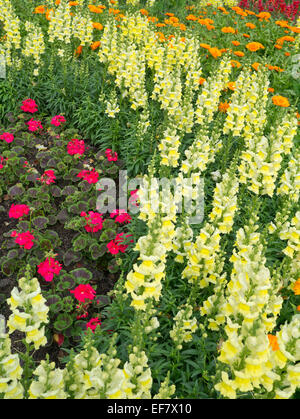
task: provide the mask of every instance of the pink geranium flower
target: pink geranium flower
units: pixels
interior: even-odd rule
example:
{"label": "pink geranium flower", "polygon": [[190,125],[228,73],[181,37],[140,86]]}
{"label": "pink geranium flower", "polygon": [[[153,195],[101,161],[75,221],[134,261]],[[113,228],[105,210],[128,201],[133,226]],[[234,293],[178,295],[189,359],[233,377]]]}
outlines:
{"label": "pink geranium flower", "polygon": [[75,288],[75,289],[70,291],[70,293],[74,294],[74,297],[80,302],[85,302],[85,300],[93,300],[95,297],[96,291],[88,284],[80,284],[80,285]]}
{"label": "pink geranium flower", "polygon": [[84,154],[85,150],[85,144],[83,140],[75,139],[71,139],[68,144],[67,147],[67,151],[69,155],[79,155],[79,157]]}
{"label": "pink geranium flower", "polygon": [[107,158],[108,161],[116,161],[118,160],[118,156],[117,152],[112,152],[112,150],[110,149],[106,149],[105,154]]}
{"label": "pink geranium flower", "polygon": [[1,136],[0,134],[0,139],[6,141],[4,142],[9,143],[13,142],[14,138],[14,135],[10,133],[6,132],[4,132]]}
{"label": "pink geranium flower", "polygon": [[34,113],[38,111],[37,105],[35,101],[32,99],[27,99],[22,102],[22,106],[19,108],[25,112]]}
{"label": "pink geranium flower", "polygon": [[97,183],[99,179],[99,175],[98,172],[96,172],[94,168],[91,171],[87,170],[83,170],[76,176],[85,180],[90,184],[93,183]]}
{"label": "pink geranium flower", "polygon": [[47,184],[48,185],[55,182],[56,177],[53,170],[52,169],[46,170],[42,176],[41,177],[36,179],[39,180],[43,183]]}
{"label": "pink geranium flower", "polygon": [[60,126],[61,124],[66,122],[66,120],[63,115],[58,115],[54,116],[51,120],[51,124],[55,126]]}
{"label": "pink geranium flower", "polygon": [[37,132],[35,131],[42,130],[43,128],[43,126],[42,126],[40,121],[39,120],[35,120],[32,118],[27,122],[28,128],[28,130],[32,132]]}
{"label": "pink geranium flower", "polygon": [[116,216],[115,221],[116,222],[121,224],[122,223],[131,223],[129,222],[133,219],[132,218],[124,209],[117,210],[117,209],[111,213],[110,216],[112,218]]}
{"label": "pink geranium flower", "polygon": [[102,229],[103,225],[103,221],[102,216],[103,214],[97,212],[89,211],[89,212],[88,216],[85,212],[81,212],[81,214],[80,215],[86,219],[87,223],[87,224],[85,227],[86,231],[94,233]]}
{"label": "pink geranium flower", "polygon": [[23,216],[24,215],[28,215],[29,211],[30,213],[30,208],[26,205],[25,204],[15,205],[13,203],[9,211],[9,217],[12,218],[19,218]]}
{"label": "pink geranium flower", "polygon": [[16,237],[15,242],[21,246],[24,246],[24,249],[28,249],[27,250],[31,249],[34,243],[33,242],[33,241],[35,238],[29,231],[21,233],[18,234],[15,230],[13,233],[12,231],[11,237]]}
{"label": "pink geranium flower", "polygon": [[62,265],[57,261],[55,259],[47,257],[46,260],[38,265],[38,273],[46,280],[44,281],[50,282],[53,280],[54,274],[58,275],[62,269]]}
{"label": "pink geranium flower", "polygon": [[94,332],[97,326],[102,324],[101,323],[101,322],[98,317],[94,318],[91,318],[89,322],[87,323],[86,324],[87,329],[91,329]]}

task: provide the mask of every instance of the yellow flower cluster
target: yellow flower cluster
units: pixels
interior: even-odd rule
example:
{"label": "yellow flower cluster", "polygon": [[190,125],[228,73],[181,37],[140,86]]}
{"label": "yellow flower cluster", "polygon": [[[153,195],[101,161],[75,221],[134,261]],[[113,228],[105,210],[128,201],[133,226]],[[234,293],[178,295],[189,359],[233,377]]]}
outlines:
{"label": "yellow flower cluster", "polygon": [[21,291],[16,287],[14,287],[11,293],[11,297],[7,301],[12,311],[7,324],[9,328],[9,334],[16,330],[26,333],[26,342],[29,344],[33,343],[36,350],[40,348],[39,347],[46,344],[46,339],[44,332],[45,327],[41,325],[48,322],[48,315],[49,307],[45,304],[45,300],[41,293],[40,285],[37,278],[30,279],[30,271],[27,269],[25,276],[19,279],[19,287]]}
{"label": "yellow flower cluster", "polygon": [[5,333],[1,332],[2,328],[2,324],[0,324],[0,394],[1,398],[8,399],[19,399],[23,397],[24,390],[23,387],[19,381],[22,375],[22,368],[20,367],[19,356],[11,353],[11,342],[9,337]]}
{"label": "yellow flower cluster", "polygon": [[33,24],[30,22],[25,22],[25,28],[27,32],[27,36],[25,40],[25,46],[22,51],[22,54],[27,57],[32,56],[34,61],[38,67],[40,62],[41,56],[45,50],[45,46],[43,34],[42,30],[38,26]]}
{"label": "yellow flower cluster", "polygon": [[10,0],[0,0],[0,21],[2,21],[4,25],[3,29],[4,29],[6,36],[5,40],[4,45],[6,64],[10,67],[12,65],[11,54],[12,48],[18,49],[22,48],[21,47],[20,19],[16,15],[12,6]]}
{"label": "yellow flower cluster", "polygon": [[78,14],[74,16],[72,23],[72,33],[73,37],[77,37],[80,41],[80,45],[89,45],[92,43],[93,39],[93,26],[92,21],[90,17],[86,17],[80,14]]}
{"label": "yellow flower cluster", "polygon": [[70,44],[71,40],[72,30],[71,31],[72,25],[72,19],[70,14],[71,10],[70,5],[69,7],[69,2],[65,2],[61,1],[59,5],[55,10],[55,14],[53,11],[50,11],[50,18],[48,30],[49,42],[52,43],[56,40],[59,40],[66,44]]}
{"label": "yellow flower cluster", "polygon": [[65,399],[67,395],[66,394],[63,389],[64,387],[64,371],[55,367],[55,362],[50,363],[49,361],[42,360],[38,366],[33,373],[37,378],[33,380],[30,386],[29,391],[29,399]]}
{"label": "yellow flower cluster", "polygon": [[288,240],[287,247],[283,251],[284,254],[291,258],[299,258],[300,254],[300,239],[299,241],[300,235],[300,212],[299,210],[293,218],[292,218],[291,222],[287,222],[282,228],[280,235],[280,239],[284,240]]}
{"label": "yellow flower cluster", "polygon": [[213,119],[214,113],[218,111],[219,101],[220,96],[222,91],[226,88],[226,86],[229,81],[229,76],[232,70],[232,67],[230,63],[229,57],[225,57],[221,61],[218,68],[215,73],[211,76],[204,82],[203,87],[201,92],[198,96],[196,104],[195,117],[195,122],[201,125],[210,123]]}
{"label": "yellow flower cluster", "polygon": [[176,135],[177,131],[175,126],[171,127],[167,127],[163,135],[163,138],[161,142],[158,147],[161,157],[161,164],[166,166],[177,167],[178,165],[178,160],[180,156],[178,152],[178,149],[180,145],[179,135]]}
{"label": "yellow flower cluster", "polygon": [[277,195],[287,195],[295,202],[299,201],[300,187],[300,151],[296,150],[294,154],[290,158],[287,169],[285,170],[280,179],[280,184],[277,190]]}
{"label": "yellow flower cluster", "polygon": [[148,366],[148,359],[144,351],[140,351],[138,347],[133,347],[132,352],[129,356],[129,360],[124,365],[123,372],[126,380],[126,384],[123,387],[126,394],[126,398],[131,399],[147,399],[151,398],[151,394],[152,380],[151,370]]}
{"label": "yellow flower cluster", "polygon": [[191,318],[193,313],[193,309],[191,305],[186,304],[183,308],[179,310],[174,318],[174,324],[173,328],[170,332],[170,336],[175,343],[177,349],[182,350],[182,342],[188,342],[192,340],[192,335],[197,329],[197,322],[195,317]]}
{"label": "yellow flower cluster", "polygon": [[188,251],[188,263],[182,274],[184,278],[188,278],[189,282],[194,283],[198,283],[201,288],[208,286],[210,282],[215,283],[217,282],[219,258],[221,234],[225,234],[230,232],[233,224],[234,215],[237,209],[236,201],[237,197],[239,183],[237,178],[233,172],[232,166],[224,175],[222,181],[216,185],[213,203],[213,208],[209,216],[211,223],[207,222],[202,228],[195,242]]}

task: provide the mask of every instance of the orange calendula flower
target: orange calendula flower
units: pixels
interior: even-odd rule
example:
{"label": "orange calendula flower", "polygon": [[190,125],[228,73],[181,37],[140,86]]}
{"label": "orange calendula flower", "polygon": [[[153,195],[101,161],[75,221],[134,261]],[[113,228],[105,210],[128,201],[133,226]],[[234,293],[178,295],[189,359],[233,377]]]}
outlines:
{"label": "orange calendula flower", "polygon": [[195,15],[191,14],[187,16],[186,19],[186,20],[193,21],[197,21],[198,19]]}
{"label": "orange calendula flower", "polygon": [[211,48],[210,45],[204,43],[200,43],[200,47],[201,47],[208,50]]}
{"label": "orange calendula flower", "polygon": [[257,15],[256,15],[259,19],[264,20],[268,20],[271,16],[272,15],[268,12],[261,12]]}
{"label": "orange calendula flower", "polygon": [[277,337],[275,335],[269,334],[268,335],[269,343],[273,351],[275,351],[279,350],[279,346],[278,344]]}
{"label": "orange calendula flower", "polygon": [[225,113],[226,113],[230,105],[229,103],[225,102],[222,103],[221,101],[218,108],[220,112]]}
{"label": "orange calendula flower", "polygon": [[291,36],[284,36],[282,37],[278,39],[277,39],[276,43],[279,45],[284,45],[282,44],[286,41],[287,42],[294,42],[295,40],[295,38]]}
{"label": "orange calendula flower", "polygon": [[174,15],[174,13],[168,12],[164,14],[169,17],[173,17]]}
{"label": "orange calendula flower", "polygon": [[298,305],[296,309],[298,309],[296,310],[300,312],[300,305]]}
{"label": "orange calendula flower", "polygon": [[99,13],[97,14],[103,13],[103,8],[99,6],[89,5],[88,6],[88,7],[90,11],[90,12],[95,13]]}
{"label": "orange calendula flower", "polygon": [[143,15],[148,16],[149,14],[149,12],[145,9],[140,9],[140,13]]}
{"label": "orange calendula flower", "polygon": [[41,6],[36,7],[34,11],[35,14],[44,14],[46,11],[46,7],[43,5],[39,5]]}
{"label": "orange calendula flower", "polygon": [[247,22],[245,26],[249,28],[250,29],[255,29],[256,28],[255,24],[248,22]]}
{"label": "orange calendula flower", "polygon": [[261,43],[257,42],[251,42],[247,44],[246,47],[249,51],[255,52],[260,49],[264,49],[265,48]]}
{"label": "orange calendula flower", "polygon": [[156,27],[164,27],[167,25],[163,23],[158,23],[157,22]]}
{"label": "orange calendula flower", "polygon": [[235,33],[235,29],[231,27],[224,27],[220,30],[224,33],[233,33],[233,34]]}
{"label": "orange calendula flower", "polygon": [[70,1],[69,4],[69,6],[77,6],[78,4],[78,2],[76,1]]}
{"label": "orange calendula flower", "polygon": [[235,68],[239,68],[241,67],[241,63],[239,61],[235,60],[231,60],[231,66]]}
{"label": "orange calendula flower", "polygon": [[103,25],[102,24],[97,22],[93,22],[92,25],[94,29],[101,30],[103,29]]}
{"label": "orange calendula flower", "polygon": [[212,47],[213,48],[209,48],[208,52],[209,50],[210,53],[215,59],[221,56],[222,55],[221,51],[217,48],[216,47]]}
{"label": "orange calendula flower", "polygon": [[[279,95],[277,96],[273,96],[272,99],[273,104],[277,106],[284,107],[289,107],[290,105],[290,104],[287,98]],[[300,286],[300,283],[299,284]]]}
{"label": "orange calendula flower", "polygon": [[235,82],[228,82],[227,84],[227,88],[233,91],[235,90],[236,86]]}
{"label": "orange calendula flower", "polygon": [[243,37],[248,38],[250,38],[250,35],[248,34],[243,34]]}
{"label": "orange calendula flower", "polygon": [[81,45],[79,45],[75,51],[74,55],[77,56],[79,56],[82,52],[83,46]]}
{"label": "orange calendula flower", "polygon": [[48,9],[48,7],[45,14],[45,17],[49,22],[51,19],[50,15],[55,13],[54,10],[55,9],[50,8],[52,9]]}
{"label": "orange calendula flower", "polygon": [[273,93],[274,93],[274,88],[270,87],[268,88],[268,92]]}
{"label": "orange calendula flower", "polygon": [[286,28],[290,26],[289,25],[288,21],[276,21],[275,24],[279,26],[284,28],[285,26]]}
{"label": "orange calendula flower", "polygon": [[56,6],[60,5],[61,1],[62,0],[55,0],[55,5],[58,5]]}
{"label": "orange calendula flower", "polygon": [[275,48],[280,50],[281,48],[282,50],[282,46],[277,44],[275,44],[274,47]]}
{"label": "orange calendula flower", "polygon": [[206,80],[205,78],[200,77],[198,81],[198,82],[201,86]]}
{"label": "orange calendula flower", "polygon": [[240,42],[236,40],[232,41],[232,44],[235,46],[239,46],[240,44]]}
{"label": "orange calendula flower", "polygon": [[100,41],[96,41],[92,43],[90,47],[91,47],[92,50],[96,50],[101,44],[101,42]]}
{"label": "orange calendula flower", "polygon": [[259,68],[260,63],[256,62],[252,64],[252,68],[257,71],[258,71],[258,66]]}
{"label": "orange calendula flower", "polygon": [[290,53],[289,52],[285,52],[284,55],[288,57],[289,55],[290,57]]}
{"label": "orange calendula flower", "polygon": [[300,279],[299,277],[295,283],[294,282],[293,290],[295,295],[300,295]]}
{"label": "orange calendula flower", "polygon": [[236,51],[234,52],[233,53],[233,54],[239,57],[243,57],[245,54],[241,51]]}

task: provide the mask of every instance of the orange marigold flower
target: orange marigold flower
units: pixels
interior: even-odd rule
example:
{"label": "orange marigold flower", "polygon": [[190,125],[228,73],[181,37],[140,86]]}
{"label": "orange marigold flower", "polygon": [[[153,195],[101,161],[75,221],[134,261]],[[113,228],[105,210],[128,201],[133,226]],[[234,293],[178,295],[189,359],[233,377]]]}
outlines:
{"label": "orange marigold flower", "polygon": [[186,29],[186,25],[185,25],[181,23],[179,26],[179,29],[183,31],[187,30]]}
{"label": "orange marigold flower", "polygon": [[300,32],[300,27],[293,27],[289,26],[290,31],[293,31],[291,32],[299,34]]}
{"label": "orange marigold flower", "polygon": [[[290,104],[287,98],[279,95],[277,96],[273,96],[272,99],[273,104],[277,106],[284,107],[289,107],[290,105]],[[299,287],[300,285],[300,280],[299,282]],[[299,290],[300,292],[300,287]]]}
{"label": "orange marigold flower", "polygon": [[251,42],[247,44],[246,47],[248,50],[254,52],[260,49],[264,49],[265,48],[261,43],[257,42]]}
{"label": "orange marigold flower", "polygon": [[100,41],[96,41],[92,43],[90,47],[91,47],[92,50],[96,50],[101,44],[101,42]]}
{"label": "orange marigold flower", "polygon": [[55,0],[55,5],[60,5],[61,1],[62,0]]}
{"label": "orange marigold flower", "polygon": [[200,77],[198,81],[198,82],[201,86],[206,80],[205,78]]}
{"label": "orange marigold flower", "polygon": [[48,9],[48,7],[45,14],[45,18],[49,21],[52,19],[50,17],[51,11],[54,15],[54,9],[50,8],[52,9]]}
{"label": "orange marigold flower", "polygon": [[93,22],[92,25],[94,29],[102,30],[103,29],[103,25],[102,24],[97,22]]}
{"label": "orange marigold flower", "polygon": [[245,12],[249,15],[255,15],[256,13],[247,9],[245,9]]}
{"label": "orange marigold flower", "polygon": [[220,112],[225,113],[226,113],[230,105],[230,104],[225,101],[225,102],[222,103],[221,101],[218,108]]}
{"label": "orange marigold flower", "polygon": [[255,29],[256,27],[256,25],[252,23],[248,22],[246,23],[246,27],[248,27],[250,29]]}
{"label": "orange marigold flower", "polygon": [[201,47],[208,50],[211,48],[210,45],[204,43],[200,43],[200,47]]}
{"label": "orange marigold flower", "polygon": [[46,7],[43,5],[39,5],[41,6],[36,7],[34,11],[35,14],[44,14],[46,11]]}
{"label": "orange marigold flower", "polygon": [[186,20],[193,21],[197,21],[198,19],[195,15],[191,14],[187,16],[186,19]]}
{"label": "orange marigold flower", "polygon": [[236,51],[234,52],[233,53],[233,54],[239,57],[243,57],[245,54],[241,51]]}
{"label": "orange marigold flower", "polygon": [[296,309],[298,309],[296,310],[300,312],[300,305],[298,305]]}
{"label": "orange marigold flower", "polygon": [[284,28],[285,26],[286,28],[290,26],[289,25],[288,21],[276,21],[275,24],[279,26]]}
{"label": "orange marigold flower", "polygon": [[148,16],[149,14],[149,12],[145,9],[140,9],[140,13],[143,15]]}
{"label": "orange marigold flower", "polygon": [[300,279],[299,277],[295,283],[294,282],[293,290],[295,295],[300,295]]}
{"label": "orange marigold flower", "polygon": [[167,25],[163,23],[158,23],[157,22],[156,27],[164,27]]}
{"label": "orange marigold flower", "polygon": [[242,35],[246,38],[250,38],[250,35],[248,34],[244,34]]}
{"label": "orange marigold flower", "polygon": [[280,50],[281,48],[282,50],[282,46],[277,44],[275,44],[274,47],[275,48]]}
{"label": "orange marigold flower", "polygon": [[174,13],[173,13],[168,12],[164,14],[169,17],[173,17],[174,15]]}
{"label": "orange marigold flower", "polygon": [[271,16],[272,15],[268,12],[261,12],[257,15],[256,16],[260,19],[268,20]]}
{"label": "orange marigold flower", "polygon": [[285,41],[290,42],[294,42],[295,40],[295,38],[291,36],[284,36],[282,37],[278,39],[277,39],[276,43],[279,45],[283,45],[283,44]]}
{"label": "orange marigold flower", "polygon": [[252,68],[257,71],[258,71],[258,66],[259,68],[260,63],[256,62],[252,64]]}
{"label": "orange marigold flower", "polygon": [[273,351],[275,351],[279,350],[279,346],[278,344],[277,337],[275,335],[269,334],[268,335],[269,343]]}
{"label": "orange marigold flower", "polygon": [[83,46],[81,45],[79,45],[75,51],[74,55],[79,56],[82,52]]}
{"label": "orange marigold flower", "polygon": [[286,56],[290,56],[290,53],[289,52],[285,52],[284,55]]}
{"label": "orange marigold flower", "polygon": [[73,6],[77,6],[78,4],[78,2],[76,1],[69,1],[69,5],[70,7]]}
{"label": "orange marigold flower", "polygon": [[224,27],[220,30],[224,33],[235,33],[235,29],[231,27]]}
{"label": "orange marigold flower", "polygon": [[103,8],[99,6],[89,5],[88,6],[89,10],[93,13],[99,13],[97,14],[103,13]]}
{"label": "orange marigold flower", "polygon": [[231,60],[231,66],[235,68],[239,68],[241,67],[241,63],[239,61],[235,60]]}
{"label": "orange marigold flower", "polygon": [[235,90],[236,86],[235,82],[228,82],[227,84],[227,88],[233,91]]}
{"label": "orange marigold flower", "polygon": [[240,42],[236,40],[232,41],[232,44],[235,46],[239,46],[240,44]]}
{"label": "orange marigold flower", "polygon": [[210,53],[215,59],[221,56],[222,55],[221,51],[217,48],[216,47],[212,47],[213,48],[209,48],[208,52],[209,50]]}
{"label": "orange marigold flower", "polygon": [[268,88],[268,92],[273,93],[274,93],[274,88],[270,87]]}

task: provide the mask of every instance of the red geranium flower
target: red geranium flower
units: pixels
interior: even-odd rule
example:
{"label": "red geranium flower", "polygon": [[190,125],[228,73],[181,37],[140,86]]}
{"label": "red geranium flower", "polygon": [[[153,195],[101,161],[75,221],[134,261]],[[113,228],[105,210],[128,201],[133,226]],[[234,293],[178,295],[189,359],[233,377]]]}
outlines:
{"label": "red geranium flower", "polygon": [[27,99],[22,102],[22,106],[19,108],[25,112],[34,113],[38,111],[37,105],[35,101],[32,99]]}
{"label": "red geranium flower", "polygon": [[88,328],[90,329],[94,332],[97,326],[102,324],[101,323],[101,322],[97,316],[96,318],[89,319],[91,320],[87,323],[86,324],[87,330]]}
{"label": "red geranium flower", "polygon": [[4,132],[1,136],[0,134],[0,139],[6,141],[4,142],[11,143],[14,139],[14,135],[10,133],[6,132]]}
{"label": "red geranium flower", "polygon": [[12,204],[12,205],[9,211],[9,217],[12,218],[19,218],[23,216],[23,215],[27,215],[30,211],[30,209],[27,205],[23,204],[17,205]]}
{"label": "red geranium flower", "polygon": [[96,291],[88,284],[80,284],[80,285],[75,288],[75,289],[70,291],[70,293],[74,294],[74,297],[80,302],[85,302],[85,300],[93,300],[95,297]]}
{"label": "red geranium flower", "polygon": [[93,183],[97,183],[99,178],[99,176],[98,172],[96,172],[94,168],[91,171],[87,170],[83,170],[76,176],[82,178],[88,182],[89,184]]}
{"label": "red geranium flower", "polygon": [[51,282],[53,279],[54,274],[58,275],[60,272],[62,268],[62,266],[59,262],[52,258],[46,258],[46,260],[38,265],[38,272],[47,282]]}
{"label": "red geranium flower", "polygon": [[71,139],[68,144],[67,147],[67,151],[69,155],[79,155],[79,157],[84,154],[85,150],[85,144],[83,140],[75,139]]}
{"label": "red geranium flower", "polygon": [[16,237],[15,242],[21,246],[24,246],[24,249],[28,249],[27,250],[31,249],[34,243],[33,242],[33,241],[35,238],[29,231],[21,233],[18,234],[15,230],[11,235],[11,237]]}

